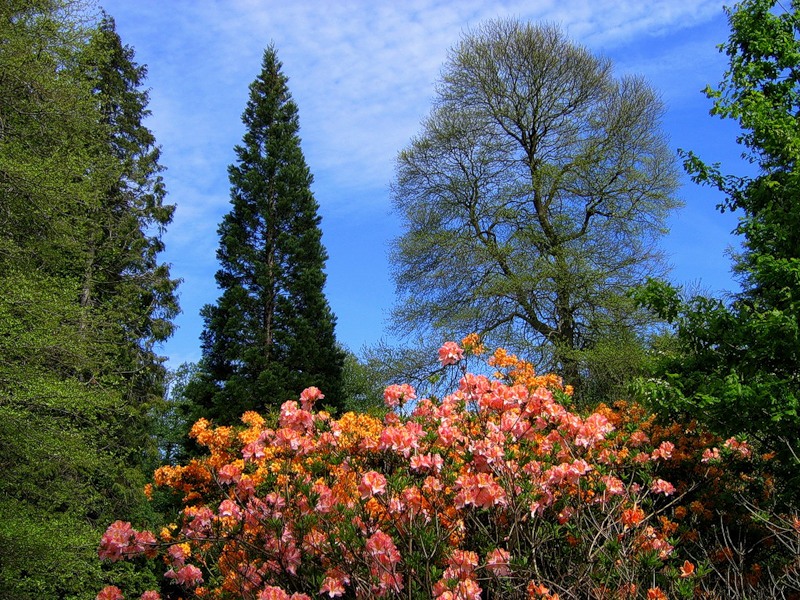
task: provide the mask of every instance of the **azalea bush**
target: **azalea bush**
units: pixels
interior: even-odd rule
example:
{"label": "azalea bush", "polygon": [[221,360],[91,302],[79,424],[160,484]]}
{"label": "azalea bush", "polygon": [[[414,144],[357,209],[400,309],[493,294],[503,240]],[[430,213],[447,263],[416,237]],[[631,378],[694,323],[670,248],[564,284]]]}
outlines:
{"label": "azalea bush", "polygon": [[[694,577],[694,597],[719,598],[800,598],[800,519],[796,513],[788,515],[781,499],[785,495],[779,487],[780,478],[775,476],[774,453],[758,453],[758,444],[734,437],[724,439],[707,431],[696,422],[657,424],[651,415],[643,426],[655,444],[664,439],[676,440],[671,459],[661,465],[660,474],[675,484],[676,500],[668,512],[678,553],[697,562],[699,571]],[[617,405],[619,415],[628,412]]]}
{"label": "azalea bush", "polygon": [[[190,434],[209,453],[183,466],[164,466],[155,473],[155,485],[181,495],[181,520],[159,532],[139,531],[129,523],[113,522],[102,539],[99,552],[104,560],[163,560],[166,568],[163,595],[264,600],[349,597],[468,599],[491,598],[689,598],[716,585],[703,583],[714,572],[709,557],[682,552],[676,546],[693,525],[692,518],[675,521],[675,510],[682,507],[697,485],[666,478],[677,453],[684,452],[681,440],[670,440],[639,407],[600,407],[587,415],[571,411],[571,389],[554,375],[537,375],[529,364],[499,349],[487,360],[494,375],[468,373],[466,356],[484,352],[475,335],[460,344],[446,343],[438,353],[442,365],[462,373],[457,389],[442,398],[418,398],[411,385],[390,385],[383,394],[388,410],[383,418],[349,412],[336,419],[313,407],[325,395],[314,387],[285,403],[272,424],[254,412],[243,414],[241,428],[217,427],[201,418]],[[719,451],[708,447],[708,461],[723,461],[725,453],[745,451],[746,443]],[[788,519],[781,533],[793,544],[800,527]],[[119,600],[124,594],[110,585],[97,598]],[[140,597],[149,600],[162,597],[153,590]]]}

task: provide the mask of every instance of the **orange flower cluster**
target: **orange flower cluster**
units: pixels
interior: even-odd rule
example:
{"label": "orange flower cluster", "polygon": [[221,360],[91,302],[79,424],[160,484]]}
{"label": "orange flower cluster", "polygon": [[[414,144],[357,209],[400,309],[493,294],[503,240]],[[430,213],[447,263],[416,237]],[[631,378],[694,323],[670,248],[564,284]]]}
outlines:
{"label": "orange flower cluster", "polygon": [[480,356],[484,354],[486,350],[477,333],[471,333],[461,340],[461,344],[465,352],[469,352],[475,356]]}
{"label": "orange flower cluster", "polygon": [[520,384],[533,389],[542,387],[563,392],[570,396],[574,393],[571,385],[563,385],[562,378],[554,374],[537,375],[532,364],[519,358],[513,354],[509,354],[504,348],[498,348],[488,360],[487,364],[500,370],[495,375],[499,377],[506,377],[515,384]]}

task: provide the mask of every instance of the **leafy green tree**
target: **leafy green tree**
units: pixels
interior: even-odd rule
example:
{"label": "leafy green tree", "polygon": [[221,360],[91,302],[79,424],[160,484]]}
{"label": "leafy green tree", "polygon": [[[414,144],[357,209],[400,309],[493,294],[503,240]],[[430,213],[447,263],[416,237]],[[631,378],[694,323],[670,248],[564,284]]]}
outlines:
{"label": "leafy green tree", "polygon": [[332,406],[339,405],[343,354],[337,346],[334,333],[335,321],[324,294],[326,253],[322,244],[318,205],[310,189],[312,178],[301,149],[297,106],[292,99],[274,46],[264,51],[261,73],[250,86],[250,95],[242,119],[247,129],[242,144],[236,147],[237,162],[229,168],[232,207],[219,226],[220,246],[217,255],[221,265],[215,279],[222,292],[216,304],[203,307],[205,329],[202,335],[203,356],[198,377],[187,387],[187,394],[197,407],[197,416],[211,417],[218,423],[235,423],[244,411],[279,406],[286,400],[296,398],[303,389],[312,385],[321,389]]}
{"label": "leafy green tree", "polygon": [[345,351],[345,355],[342,374],[342,388],[343,410],[365,413],[383,414],[386,410],[383,394],[385,387],[379,366],[381,361],[368,359],[360,360],[353,352]]}
{"label": "leafy green tree", "polygon": [[164,203],[166,192],[161,178],[160,151],[151,132],[142,122],[149,115],[147,90],[140,89],[146,76],[146,67],[136,64],[133,49],[122,43],[112,18],[104,14],[81,55],[81,66],[92,87],[92,97],[99,113],[98,134],[89,144],[94,169],[90,178],[99,202],[88,207],[82,252],[80,302],[85,314],[85,326],[104,331],[115,342],[107,346],[108,360],[124,389],[127,403],[139,411],[138,419],[127,424],[128,444],[134,452],[133,461],[152,458],[156,450],[154,444],[142,455],[142,440],[150,439],[149,405],[160,401],[165,392],[166,372],[154,346],[166,340],[174,330],[172,320],[179,311],[175,290],[179,281],[171,278],[168,266],[159,262],[159,254],[164,248],[161,236],[172,217],[175,207]]}
{"label": "leafy green tree", "polygon": [[24,264],[28,268],[58,271],[78,262],[80,243],[75,235],[76,223],[69,216],[77,214],[79,201],[91,202],[95,195],[84,175],[88,152],[81,140],[92,139],[96,120],[85,117],[91,111],[89,90],[74,75],[78,49],[87,42],[88,31],[75,22],[63,16],[75,7],[74,1],[44,0],[39,2],[6,2],[0,9],[0,37],[2,44],[0,55],[0,85],[2,125],[0,132],[0,196],[3,208],[0,212],[0,260],[3,266]]}
{"label": "leafy green tree", "polygon": [[[646,276],[664,272],[657,247],[667,214],[679,204],[674,195],[677,184],[675,161],[659,128],[663,108],[654,90],[639,77],[614,78],[611,63],[570,42],[556,27],[494,20],[463,38],[445,63],[434,106],[420,133],[399,156],[393,201],[406,229],[391,254],[400,301],[393,315],[397,330],[437,338],[476,331],[492,343],[533,357],[539,352],[538,366],[556,370],[577,386],[590,375],[588,353],[599,345],[632,344],[648,321],[625,294]],[[626,352],[605,351],[607,356],[624,357]]]}
{"label": "leafy green tree", "polygon": [[712,114],[738,121],[742,132],[738,139],[756,173],[752,176],[725,175],[717,164],[709,165],[692,153],[685,153],[685,166],[696,182],[718,188],[726,197],[718,208],[741,214],[735,232],[742,237],[742,252],[734,257],[734,267],[743,287],[726,302],[700,295],[689,296],[663,282],[653,281],[639,293],[640,301],[675,324],[674,348],[659,359],[654,378],[644,384],[646,394],[668,413],[688,414],[704,421],[725,435],[746,434],[761,442],[765,450],[777,452],[777,463],[794,493],[800,488],[800,287],[800,56],[798,1],[788,7],[773,0],[745,0],[727,11],[732,34],[722,48],[729,58],[729,67],[719,88],[705,90],[714,103]]}
{"label": "leafy green tree", "polygon": [[198,374],[198,365],[194,363],[183,363],[177,369],[168,371],[166,386],[166,392],[161,400],[150,406],[150,416],[153,422],[152,433],[158,448],[158,466],[165,464],[176,464],[187,457],[186,448],[190,428],[193,423],[189,420],[194,408],[186,397],[186,387]]}
{"label": "leafy green tree", "polygon": [[[109,18],[99,22],[87,12],[93,6],[70,0],[7,1],[0,8],[0,336],[0,574],[0,598],[93,598],[106,576],[95,556],[99,532],[114,518],[158,519],[143,498],[144,468],[153,456],[147,406],[159,393],[163,369],[152,345],[168,335],[175,310],[173,280],[155,257],[161,249],[160,234],[172,211],[161,203],[163,196],[152,135],[140,124],[146,113],[147,95],[137,91],[144,73],[133,61],[133,51],[122,46]],[[153,583],[146,576],[134,575],[134,589]]]}
{"label": "leafy green tree", "polygon": [[[91,600],[106,578],[97,560],[96,548],[101,530],[118,515],[156,522],[141,491],[146,479],[143,471],[131,464],[127,428],[139,418],[138,411],[126,401],[124,391],[110,383],[104,374],[103,337],[79,331],[82,309],[79,303],[80,282],[6,268],[0,277],[0,395],[0,555],[0,598],[19,600],[46,598],[80,598]],[[76,373],[95,372],[97,377],[84,382]],[[145,587],[152,579],[152,574],[137,583]]]}

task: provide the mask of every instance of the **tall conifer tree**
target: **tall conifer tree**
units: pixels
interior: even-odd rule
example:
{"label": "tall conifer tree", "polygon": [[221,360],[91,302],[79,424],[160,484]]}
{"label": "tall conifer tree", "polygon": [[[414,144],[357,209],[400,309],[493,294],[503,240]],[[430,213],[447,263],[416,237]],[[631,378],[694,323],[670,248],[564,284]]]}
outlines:
{"label": "tall conifer tree", "polygon": [[343,354],[337,346],[334,333],[335,321],[324,294],[326,253],[322,244],[318,206],[310,188],[313,179],[301,150],[297,107],[291,96],[274,47],[270,46],[264,52],[261,72],[250,87],[250,95],[242,119],[247,129],[242,144],[235,147],[237,162],[229,167],[232,207],[219,226],[220,246],[217,255],[221,266],[215,277],[222,292],[216,304],[203,307],[205,330],[202,335],[203,355],[200,374],[186,390],[196,407],[197,415],[213,418],[218,423],[234,423],[244,411],[278,405],[297,396],[307,386],[319,387],[332,407],[339,403]]}
{"label": "tall conifer tree", "polygon": [[88,219],[82,262],[80,302],[83,308],[99,326],[112,332],[118,341],[110,349],[110,357],[126,384],[128,401],[135,406],[145,405],[154,398],[163,395],[166,372],[154,348],[155,344],[165,341],[175,329],[172,319],[179,311],[175,290],[179,281],[171,278],[168,265],[159,262],[159,253],[165,248],[160,235],[171,221],[175,206],[164,202],[166,193],[161,176],[160,151],[153,134],[142,122],[149,115],[147,91],[140,88],[146,77],[146,67],[136,63],[133,49],[123,44],[117,32],[113,18],[104,14],[83,56],[85,69],[99,113],[98,134],[93,146],[97,168],[93,186],[99,198]]}

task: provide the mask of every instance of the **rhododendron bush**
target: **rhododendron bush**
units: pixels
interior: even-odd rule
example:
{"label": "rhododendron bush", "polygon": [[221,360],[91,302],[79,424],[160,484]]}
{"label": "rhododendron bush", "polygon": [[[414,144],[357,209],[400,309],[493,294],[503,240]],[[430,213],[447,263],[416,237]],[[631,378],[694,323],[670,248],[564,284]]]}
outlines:
{"label": "rhododendron bush", "polygon": [[[584,416],[568,409],[571,390],[553,375],[538,376],[528,364],[499,350],[488,360],[496,376],[467,373],[463,350],[483,351],[474,336],[461,344],[447,343],[439,353],[441,363],[462,371],[459,387],[443,398],[418,398],[410,385],[391,385],[385,390],[387,413],[383,419],[349,412],[337,419],[313,407],[324,393],[312,387],[282,406],[276,428],[254,411],[242,415],[242,428],[216,427],[201,418],[190,434],[209,454],[180,467],[166,466],[155,472],[155,483],[182,495],[181,521],[156,533],[135,530],[129,523],[113,523],[101,540],[100,557],[111,560],[160,555],[170,584],[165,589],[202,598],[293,599],[324,597],[393,597],[453,599],[504,598],[661,598],[668,589],[691,598],[699,574],[694,562],[676,552],[678,524],[666,516],[690,490],[680,489],[662,473],[679,446],[667,439],[652,440],[646,418],[624,418],[606,406]],[[121,590],[108,586],[98,598],[122,598]]]}

